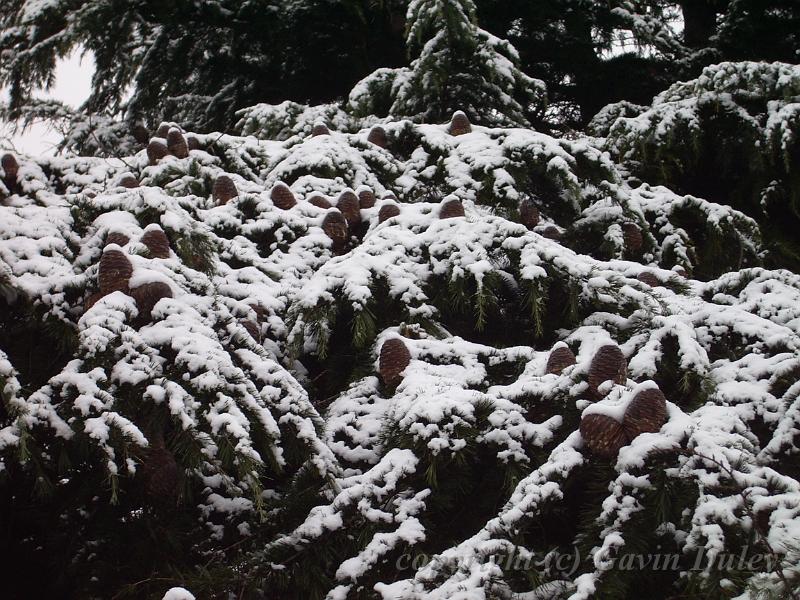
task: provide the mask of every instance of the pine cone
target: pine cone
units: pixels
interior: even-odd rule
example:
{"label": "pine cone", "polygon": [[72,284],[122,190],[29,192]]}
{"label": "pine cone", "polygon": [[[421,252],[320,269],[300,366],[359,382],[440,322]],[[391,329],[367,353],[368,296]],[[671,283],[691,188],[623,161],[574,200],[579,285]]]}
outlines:
{"label": "pine cone", "polygon": [[282,182],[277,182],[271,191],[270,195],[274,206],[283,210],[287,210],[296,205],[296,199],[290,188]]}
{"label": "pine cone", "polygon": [[328,209],[332,208],[332,204],[320,193],[314,193],[308,198],[308,202],[313,205],[321,209]]}
{"label": "pine cone", "polygon": [[149,162],[150,165],[154,165],[169,154],[169,150],[165,144],[159,140],[153,138],[149,143],[146,150]]}
{"label": "pine cone", "polygon": [[129,241],[128,236],[122,233],[118,232],[109,232],[106,236],[104,247],[112,244],[116,244],[121,247],[125,246]]}
{"label": "pine cone", "polygon": [[96,292],[91,294],[84,300],[83,311],[84,313],[91,309],[97,302],[106,295],[100,292]]}
{"label": "pine cone", "polygon": [[312,137],[324,135],[330,135],[330,130],[324,122],[318,122],[314,124],[311,133]]}
{"label": "pine cone", "polygon": [[126,173],[121,176],[118,185],[125,188],[130,189],[134,189],[140,187],[140,182],[134,175],[130,173]]}
{"label": "pine cone", "polygon": [[212,191],[212,196],[215,202],[219,205],[225,204],[239,195],[235,184],[229,176],[223,174],[217,177],[214,183]]}
{"label": "pine cone", "polygon": [[161,123],[156,132],[155,137],[166,139],[169,131],[172,127],[169,123]]}
{"label": "pine cone", "polygon": [[562,236],[561,232],[556,226],[552,225],[548,225],[539,233],[544,237],[556,241],[560,241]]}
{"label": "pine cone", "polygon": [[561,374],[563,370],[569,366],[576,364],[576,357],[569,347],[565,345],[559,345],[552,350],[549,356],[546,367],[546,374]]}
{"label": "pine cone", "polygon": [[360,205],[358,198],[352,190],[344,190],[337,199],[337,207],[344,216],[350,227],[354,227],[361,222]]}
{"label": "pine cone", "polygon": [[397,338],[391,338],[384,342],[381,347],[379,361],[379,374],[381,378],[386,385],[395,385],[401,381],[401,372],[410,364],[411,356],[407,347],[401,339]]}
{"label": "pine cone", "polygon": [[186,139],[178,128],[170,128],[167,135],[167,146],[170,153],[180,159],[188,157],[189,151]]}
{"label": "pine cone", "polygon": [[648,388],[637,393],[627,408],[623,420],[623,427],[628,439],[632,442],[640,433],[658,432],[667,420],[667,414],[666,399],[659,388]]}
{"label": "pine cone", "polygon": [[164,298],[173,298],[171,287],[163,282],[149,282],[130,290],[130,294],[136,302],[139,313],[139,318],[146,321],[150,321],[152,317],[152,311],[158,301]]}
{"label": "pine cone", "polygon": [[626,249],[631,254],[638,254],[643,245],[643,237],[640,229],[635,223],[625,223],[622,225],[623,231],[623,235]]}
{"label": "pine cone", "polygon": [[322,224],[323,230],[329,238],[333,241],[333,245],[335,249],[340,249],[345,245],[349,237],[348,222],[339,210],[331,210],[325,217]]}
{"label": "pine cone", "polygon": [[471,133],[472,129],[469,119],[463,111],[456,111],[453,115],[449,126],[449,130],[450,135],[456,136]]}
{"label": "pine cone", "polygon": [[540,218],[539,210],[538,209],[530,198],[524,198],[519,204],[519,210],[520,222],[530,230],[531,230],[538,225]]}
{"label": "pine cone", "polygon": [[103,295],[106,295],[116,291],[128,292],[128,284],[133,271],[133,267],[127,256],[119,250],[113,249],[108,249],[104,251],[99,264],[99,273],[98,277],[100,290]]}
{"label": "pine cone", "polygon": [[144,145],[148,143],[150,136],[148,130],[140,123],[134,125],[131,130],[132,137],[140,144]]}
{"label": "pine cone", "polygon": [[194,150],[201,150],[202,147],[198,138],[192,135],[186,136],[187,147],[190,152]]}
{"label": "pine cone", "polygon": [[675,265],[677,266],[673,267],[673,272],[680,277],[685,278],[687,278],[688,275],[686,269],[681,265]]}
{"label": "pine cone", "polygon": [[178,500],[180,477],[180,470],[173,454],[165,447],[163,440],[159,442],[152,439],[151,446],[147,451],[141,469],[144,480],[145,493],[151,503],[163,506],[174,506]]}
{"label": "pine cone", "polygon": [[444,201],[441,205],[439,211],[439,219],[445,219],[459,217],[465,217],[465,212],[463,206],[460,200],[454,198]]}
{"label": "pine cone", "polygon": [[374,194],[372,190],[368,188],[361,188],[358,192],[359,205],[361,209],[369,209],[374,207],[376,199]]}
{"label": "pine cone", "polygon": [[380,224],[387,220],[394,217],[400,215],[400,208],[396,204],[392,203],[387,203],[382,206],[379,211],[378,216],[378,220]]}
{"label": "pine cone", "polygon": [[603,397],[598,390],[599,386],[606,381],[611,380],[615,383],[620,384],[624,384],[627,379],[627,362],[621,350],[615,345],[610,344],[601,347],[595,355],[591,363],[588,376],[589,391],[592,396],[599,399]]}
{"label": "pine cone", "polygon": [[245,328],[250,335],[256,342],[261,343],[261,333],[259,324],[249,319],[243,319],[239,321],[241,325]]}
{"label": "pine cone", "polygon": [[0,159],[0,165],[4,172],[4,180],[12,182],[16,182],[18,173],[19,166],[15,156],[9,153],[5,153]]}
{"label": "pine cone", "polygon": [[651,287],[657,287],[662,285],[659,279],[652,273],[648,271],[645,271],[640,273],[637,277],[638,280],[646,284]]}
{"label": "pine cone", "polygon": [[155,258],[166,259],[170,257],[170,245],[169,240],[164,231],[157,227],[148,227],[140,240],[149,250],[151,257]]}
{"label": "pine cone", "polygon": [[580,425],[580,432],[583,439],[591,451],[598,456],[605,458],[615,458],[621,448],[628,443],[622,425],[610,416],[598,414],[591,414],[582,418]]}
{"label": "pine cone", "polygon": [[367,141],[376,145],[382,148],[386,148],[388,144],[387,134],[384,128],[379,125],[374,125],[371,129],[368,135]]}

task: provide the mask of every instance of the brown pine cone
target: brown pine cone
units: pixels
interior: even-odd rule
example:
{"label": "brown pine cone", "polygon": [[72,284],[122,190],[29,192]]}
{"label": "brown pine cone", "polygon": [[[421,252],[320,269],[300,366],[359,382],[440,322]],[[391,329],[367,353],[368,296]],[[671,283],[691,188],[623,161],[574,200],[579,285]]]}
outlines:
{"label": "brown pine cone", "polygon": [[332,208],[332,204],[320,193],[313,193],[308,199],[309,203],[321,209],[328,209]]}
{"label": "brown pine cone", "polygon": [[605,458],[615,458],[621,448],[627,444],[627,439],[621,423],[606,415],[596,414],[591,414],[581,418],[580,429],[581,435],[586,444],[595,455]]}
{"label": "brown pine cone", "polygon": [[662,285],[659,279],[652,273],[648,271],[645,271],[640,273],[637,277],[638,280],[646,284],[651,287],[657,287]]}
{"label": "brown pine cone", "polygon": [[395,385],[399,383],[401,379],[401,372],[410,364],[411,356],[407,347],[401,339],[397,338],[392,338],[385,341],[381,347],[379,359],[379,374],[383,382],[387,385]]}
{"label": "brown pine cone", "polygon": [[201,150],[202,148],[201,144],[198,138],[192,135],[188,135],[186,138],[187,143],[187,147],[190,152],[194,150]]}
{"label": "brown pine cone", "polygon": [[376,145],[382,148],[386,148],[388,144],[387,134],[384,128],[380,125],[376,125],[371,128],[367,141]]}
{"label": "brown pine cone", "polygon": [[552,225],[548,225],[539,233],[544,237],[556,241],[560,241],[562,236],[561,232],[556,226]]}
{"label": "brown pine cone", "polygon": [[125,188],[130,189],[134,189],[140,187],[140,182],[134,175],[130,173],[125,173],[120,177],[118,185]]}
{"label": "brown pine cone", "polygon": [[330,131],[326,124],[322,122],[318,122],[314,124],[311,133],[312,137],[325,135],[329,135]]}
{"label": "brown pine cone", "polygon": [[322,229],[333,242],[334,249],[340,249],[345,245],[349,238],[349,230],[347,221],[340,211],[336,210],[331,210],[325,217],[322,224]]}
{"label": "brown pine cone", "polygon": [[374,207],[376,199],[374,194],[372,190],[368,188],[360,188],[358,192],[359,205],[361,209],[369,209]]}
{"label": "brown pine cone", "polygon": [[382,206],[379,211],[378,216],[378,220],[380,224],[387,220],[394,217],[400,215],[400,208],[396,204],[392,203],[387,203]]}
{"label": "brown pine cone", "polygon": [[148,500],[155,505],[170,507],[175,505],[178,499],[180,488],[180,469],[174,456],[165,446],[163,441],[151,440],[151,446],[147,449],[141,469],[144,481],[144,488]]}
{"label": "brown pine cone", "polygon": [[531,230],[538,225],[540,218],[539,210],[538,209],[530,198],[524,198],[519,204],[519,210],[520,222],[530,230]]}
{"label": "brown pine cone", "polygon": [[593,397],[598,399],[603,397],[598,390],[599,386],[606,381],[610,380],[618,384],[624,384],[627,379],[627,362],[622,352],[617,345],[609,344],[600,348],[595,355],[591,363],[588,376],[589,389],[590,393]]}
{"label": "brown pine cone", "polygon": [[169,132],[172,126],[167,123],[161,123],[156,132],[155,137],[166,139]]}
{"label": "brown pine cone", "polygon": [[188,157],[189,153],[188,145],[186,139],[179,129],[174,127],[169,130],[167,136],[167,146],[170,153],[180,159]]}
{"label": "brown pine cone", "polygon": [[170,245],[169,240],[164,231],[157,227],[148,227],[140,240],[149,250],[151,257],[155,258],[166,259],[170,257]]}
{"label": "brown pine cone", "polygon": [[102,292],[96,292],[91,294],[84,300],[83,311],[84,313],[91,309],[97,302],[105,296]]}
{"label": "brown pine cone", "polygon": [[261,333],[259,324],[249,319],[243,319],[238,322],[247,330],[247,331],[254,340],[259,343],[261,342]]}
{"label": "brown pine cone", "polygon": [[297,204],[296,199],[290,188],[282,182],[277,182],[271,191],[270,196],[273,203],[276,207],[283,210],[288,210]]}
{"label": "brown pine cone", "polygon": [[449,131],[450,135],[456,136],[470,133],[472,130],[470,122],[465,113],[461,111],[456,111],[453,115],[449,127]]}
{"label": "brown pine cone", "polygon": [[344,190],[339,196],[337,200],[337,207],[344,216],[350,227],[354,227],[361,222],[360,205],[358,198],[352,190]]}
{"label": "brown pine cone", "polygon": [[159,140],[153,138],[149,143],[146,150],[149,162],[150,165],[154,165],[169,154],[169,150],[165,144]]}
{"label": "brown pine cone", "polygon": [[238,196],[238,192],[235,184],[229,176],[222,174],[217,177],[213,185],[212,192],[212,196],[215,202],[219,205],[226,204],[232,199]]}
{"label": "brown pine cone", "polygon": [[16,182],[18,173],[19,166],[15,156],[7,152],[0,157],[0,167],[4,170],[4,175],[3,179],[9,181]]}
{"label": "brown pine cone", "polygon": [[116,291],[128,292],[128,286],[130,278],[133,272],[133,267],[127,256],[119,250],[113,249],[105,249],[99,263],[99,273],[98,277],[100,290],[103,295],[106,295]]}
{"label": "brown pine cone", "polygon": [[444,219],[460,217],[464,217],[465,213],[463,205],[459,199],[453,198],[445,201],[441,204],[439,211],[439,218]]}
{"label": "brown pine cone", "polygon": [[635,254],[639,253],[643,245],[643,237],[640,229],[635,223],[624,223],[622,226],[623,230],[623,234],[626,250],[631,254]]}
{"label": "brown pine cone", "polygon": [[149,322],[152,318],[152,311],[158,301],[164,298],[173,298],[171,287],[165,283],[161,282],[150,282],[139,286],[131,290],[130,294],[136,302],[139,313],[139,319]]}
{"label": "brown pine cone", "polygon": [[546,367],[546,374],[561,374],[563,370],[569,366],[576,364],[576,357],[570,348],[564,345],[561,345],[554,348],[551,352],[548,359]]}
{"label": "brown pine cone", "polygon": [[648,388],[637,393],[627,408],[623,420],[623,427],[628,439],[632,442],[640,433],[658,432],[667,420],[667,414],[666,399],[659,388]]}
{"label": "brown pine cone", "polygon": [[118,232],[110,232],[106,235],[104,247],[112,244],[116,244],[121,247],[125,246],[129,241],[128,236],[122,233]]}
{"label": "brown pine cone", "polygon": [[148,130],[140,123],[134,125],[131,130],[131,133],[134,139],[140,144],[144,145],[148,143],[150,136]]}

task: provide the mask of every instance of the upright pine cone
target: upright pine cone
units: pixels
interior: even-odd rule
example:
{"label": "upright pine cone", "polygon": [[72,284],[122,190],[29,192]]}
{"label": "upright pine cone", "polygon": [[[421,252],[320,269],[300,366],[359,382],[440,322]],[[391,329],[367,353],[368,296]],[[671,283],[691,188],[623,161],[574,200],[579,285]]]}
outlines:
{"label": "upright pine cone", "polygon": [[133,137],[138,143],[143,145],[148,143],[149,139],[149,133],[147,129],[141,123],[137,123],[131,128],[131,133]]}
{"label": "upright pine cone", "polygon": [[19,166],[15,156],[9,153],[5,153],[0,159],[0,165],[5,173],[3,178],[5,181],[16,182],[18,173]]}
{"label": "upright pine cone", "polygon": [[243,319],[239,321],[239,322],[254,340],[259,343],[261,342],[261,336],[260,325],[254,321],[249,319]]}
{"label": "upright pine cone", "polygon": [[169,154],[168,148],[164,143],[157,139],[151,139],[146,150],[149,162],[150,165],[154,165]]}
{"label": "upright pine cone", "polygon": [[104,247],[112,244],[116,244],[121,247],[126,245],[129,241],[128,236],[122,233],[118,232],[110,232],[106,235]]}
{"label": "upright pine cone", "polygon": [[576,364],[576,357],[569,347],[565,345],[557,345],[551,352],[548,359],[546,367],[546,374],[561,374],[562,371],[569,366]]}
{"label": "upright pine cone", "polygon": [[148,499],[153,504],[166,507],[171,507],[175,505],[179,496],[180,478],[180,470],[173,454],[166,447],[162,438],[157,438],[150,441],[151,445],[146,452],[141,470],[143,475],[145,492]]}
{"label": "upright pine cone", "polygon": [[472,129],[470,122],[466,114],[462,111],[456,111],[453,115],[449,127],[449,134],[455,136],[471,133]]}
{"label": "upright pine cone", "polygon": [[659,388],[648,388],[637,393],[627,408],[623,420],[623,427],[628,439],[632,442],[640,433],[658,432],[667,420],[667,414],[666,399]]}
{"label": "upright pine cone", "polygon": [[92,294],[85,298],[83,308],[84,313],[91,309],[98,301],[104,297],[104,294],[101,292],[96,292]]}
{"label": "upright pine cone", "polygon": [[519,210],[520,222],[530,230],[531,230],[538,225],[540,218],[539,210],[538,209],[530,198],[524,198],[519,204]]}
{"label": "upright pine cone", "polygon": [[189,151],[186,139],[178,128],[173,127],[169,129],[167,136],[167,146],[170,153],[178,158],[185,158],[189,156]]}
{"label": "upright pine cone", "polygon": [[170,257],[170,244],[168,238],[162,229],[156,226],[149,226],[143,235],[141,241],[149,250],[151,257],[155,258],[166,259]]}
{"label": "upright pine cone", "polygon": [[100,290],[103,295],[106,295],[116,291],[128,292],[128,286],[130,278],[133,272],[133,267],[129,259],[124,253],[117,249],[105,249],[100,260],[98,277]]}
{"label": "upright pine cone", "polygon": [[382,223],[387,220],[394,217],[400,215],[400,208],[396,204],[392,203],[383,204],[379,211],[378,216],[379,223]]}
{"label": "upright pine cone", "polygon": [[622,224],[624,242],[627,251],[632,254],[637,254],[642,249],[643,243],[643,237],[640,228],[635,224],[630,222]]}
{"label": "upright pine cone", "polygon": [[544,237],[556,241],[560,241],[562,236],[561,231],[556,226],[552,225],[548,225],[539,233]]}
{"label": "upright pine cone", "polygon": [[296,199],[290,188],[282,182],[277,182],[271,191],[270,196],[273,203],[276,207],[284,210],[288,210],[297,204]]}
{"label": "upright pine cone", "polygon": [[410,364],[411,356],[407,347],[401,339],[397,338],[392,338],[385,341],[381,347],[379,359],[379,374],[381,378],[386,385],[395,385],[401,381],[401,372]]}
{"label": "upright pine cone", "polygon": [[333,242],[334,249],[341,249],[346,243],[349,237],[349,230],[347,221],[340,211],[336,210],[331,210],[325,217],[322,224],[322,229]]}
{"label": "upright pine cone", "polygon": [[360,206],[359,199],[352,190],[344,190],[339,196],[337,200],[337,207],[344,216],[350,227],[354,227],[361,222]]}
{"label": "upright pine cone", "polygon": [[120,177],[119,182],[119,186],[129,189],[134,189],[140,187],[140,182],[134,175],[130,173],[125,173]]}
{"label": "upright pine cone", "polygon": [[325,196],[320,193],[315,192],[308,198],[308,202],[313,205],[319,208],[324,209],[328,209],[332,208],[332,205]]}
{"label": "upright pine cone", "polygon": [[229,176],[222,174],[217,177],[213,185],[212,192],[212,196],[215,202],[219,205],[225,204],[239,195],[235,184]]}
{"label": "upright pine cone", "polygon": [[659,279],[652,273],[648,271],[645,271],[640,273],[637,277],[638,280],[646,284],[651,287],[657,287],[662,285]]}
{"label": "upright pine cone", "polygon": [[188,135],[186,138],[188,150],[190,151],[197,150],[201,150],[202,148],[201,144],[198,138],[192,135]]}
{"label": "upright pine cone", "polygon": [[314,124],[311,133],[312,137],[326,135],[330,135],[330,130],[324,122],[319,121]]}
{"label": "upright pine cone", "polygon": [[131,290],[130,294],[136,302],[139,313],[139,318],[149,322],[152,318],[152,311],[155,306],[162,298],[173,298],[171,287],[163,282],[150,282],[139,286]]}
{"label": "upright pine cone", "polygon": [[166,139],[169,132],[172,126],[168,123],[162,122],[156,131],[155,137]]}
{"label": "upright pine cone", "polygon": [[594,398],[602,398],[602,394],[598,391],[599,386],[606,381],[610,380],[618,384],[624,384],[627,379],[627,362],[621,350],[616,345],[610,344],[601,347],[594,356],[589,369],[588,381],[590,393]]}
{"label": "upright pine cone", "polygon": [[379,125],[374,125],[371,129],[368,135],[367,141],[376,145],[382,148],[386,148],[388,144],[387,134],[384,128]]}
{"label": "upright pine cone", "polygon": [[359,205],[361,209],[369,209],[374,207],[376,199],[374,194],[372,190],[363,186],[362,188],[359,188],[358,192]]}
{"label": "upright pine cone", "polygon": [[610,416],[598,414],[591,414],[581,418],[580,432],[583,439],[594,454],[604,458],[615,458],[621,448],[627,444],[627,438],[621,424]]}
{"label": "upright pine cone", "polygon": [[463,205],[457,198],[452,198],[448,200],[446,200],[442,203],[439,210],[439,219],[445,219],[459,217],[464,217],[465,213]]}

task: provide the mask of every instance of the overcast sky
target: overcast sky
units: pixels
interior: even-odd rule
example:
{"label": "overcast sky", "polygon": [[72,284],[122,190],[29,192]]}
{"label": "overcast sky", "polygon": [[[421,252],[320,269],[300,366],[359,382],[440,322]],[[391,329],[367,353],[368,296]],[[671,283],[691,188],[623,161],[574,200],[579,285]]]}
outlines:
{"label": "overcast sky", "polygon": [[[67,58],[60,61],[56,71],[56,80],[53,88],[36,95],[54,98],[76,108],[85,101],[89,94],[91,79],[94,69],[94,61],[90,55],[83,56],[76,50]],[[0,146],[5,146],[5,142],[11,137],[11,141],[18,150],[33,155],[52,153],[54,145],[59,140],[59,136],[42,125],[35,125],[22,135],[10,136],[10,132],[5,128],[0,128]]]}

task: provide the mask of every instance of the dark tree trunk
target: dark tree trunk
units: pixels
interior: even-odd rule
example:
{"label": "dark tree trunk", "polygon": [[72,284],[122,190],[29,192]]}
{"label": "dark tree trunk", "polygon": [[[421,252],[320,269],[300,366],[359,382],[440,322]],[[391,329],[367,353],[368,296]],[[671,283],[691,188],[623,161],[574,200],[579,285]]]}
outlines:
{"label": "dark tree trunk", "polygon": [[717,0],[683,0],[679,1],[684,20],[684,43],[691,48],[700,48],[708,46],[711,36],[715,33],[717,15],[722,9],[722,3]]}

